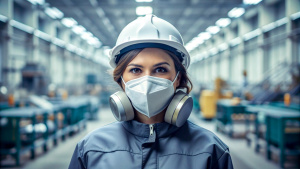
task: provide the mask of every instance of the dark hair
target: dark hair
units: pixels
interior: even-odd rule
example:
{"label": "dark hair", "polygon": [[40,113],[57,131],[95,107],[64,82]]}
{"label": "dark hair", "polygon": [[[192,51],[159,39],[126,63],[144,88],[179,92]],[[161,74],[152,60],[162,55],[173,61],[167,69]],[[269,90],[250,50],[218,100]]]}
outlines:
{"label": "dark hair", "polygon": [[[125,56],[122,56],[113,72],[113,77],[115,82],[116,81],[122,88],[122,82],[121,77],[127,66],[144,48],[140,48],[142,49],[135,49],[128,52],[123,55]],[[164,50],[172,59],[174,63],[176,71],[177,72],[179,71],[181,75],[181,79],[178,88],[185,88],[188,94],[192,89],[193,87],[192,83],[187,74],[187,72],[185,68],[182,64],[177,56],[173,53],[169,51],[165,50]]]}

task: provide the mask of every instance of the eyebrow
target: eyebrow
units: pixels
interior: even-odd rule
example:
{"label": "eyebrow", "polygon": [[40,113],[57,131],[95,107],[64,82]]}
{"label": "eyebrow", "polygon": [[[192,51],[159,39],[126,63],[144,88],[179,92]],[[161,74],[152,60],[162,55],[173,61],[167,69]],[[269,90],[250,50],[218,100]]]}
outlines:
{"label": "eyebrow", "polygon": [[[153,66],[153,67],[157,67],[165,64],[170,66],[171,65],[167,62],[160,62],[162,63],[158,63]],[[143,68],[143,66],[142,65],[131,63],[133,64],[129,64],[127,67],[131,66]]]}
{"label": "eyebrow", "polygon": [[152,67],[155,67],[160,66],[165,64],[169,66],[171,65],[167,62],[162,62],[157,64],[156,64]]}

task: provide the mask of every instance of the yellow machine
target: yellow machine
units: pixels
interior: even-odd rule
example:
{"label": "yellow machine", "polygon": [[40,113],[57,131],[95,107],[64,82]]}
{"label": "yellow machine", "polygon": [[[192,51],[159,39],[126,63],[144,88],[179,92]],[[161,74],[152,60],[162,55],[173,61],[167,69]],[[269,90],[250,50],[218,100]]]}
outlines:
{"label": "yellow machine", "polygon": [[221,90],[225,85],[225,81],[218,77],[218,78],[215,79],[215,89],[214,91],[208,90],[204,90],[202,91],[199,99],[201,110],[201,114],[203,118],[207,119],[211,119],[215,117],[216,115],[216,104],[218,100],[218,99],[231,98],[232,98],[232,92],[228,92],[224,94],[222,94]]}
{"label": "yellow machine", "polygon": [[217,101],[215,92],[213,91],[207,90],[203,90],[201,93],[199,100],[200,101],[201,113],[202,117],[203,117],[207,119],[211,119],[215,117],[216,113],[216,101]]}

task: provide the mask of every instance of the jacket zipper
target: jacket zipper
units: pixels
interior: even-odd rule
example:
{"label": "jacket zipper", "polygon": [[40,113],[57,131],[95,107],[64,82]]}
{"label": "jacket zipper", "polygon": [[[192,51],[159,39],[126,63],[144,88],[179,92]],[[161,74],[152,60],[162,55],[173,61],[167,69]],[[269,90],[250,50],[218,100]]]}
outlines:
{"label": "jacket zipper", "polygon": [[150,136],[152,136],[154,131],[154,127],[153,124],[151,124],[149,125],[150,131]]}

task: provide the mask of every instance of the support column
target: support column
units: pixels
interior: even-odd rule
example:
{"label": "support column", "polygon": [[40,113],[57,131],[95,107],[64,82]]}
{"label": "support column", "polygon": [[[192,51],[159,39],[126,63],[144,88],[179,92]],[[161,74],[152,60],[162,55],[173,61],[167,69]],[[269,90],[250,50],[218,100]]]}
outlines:
{"label": "support column", "polygon": [[56,76],[55,71],[54,71],[56,66],[55,63],[55,58],[57,54],[57,46],[53,44],[50,44],[49,57],[49,68],[48,72],[49,70],[50,83],[53,83],[54,82],[54,78],[51,76]]}
{"label": "support column", "polygon": [[[297,39],[292,36],[289,36],[286,41],[286,58],[288,63],[299,63],[297,49]],[[285,1],[286,5],[286,16],[289,18],[286,27],[286,32],[289,34],[293,32],[293,21],[288,17],[291,15],[300,11],[300,0],[292,0],[288,1]]]}
{"label": "support column", "polygon": [[9,60],[13,46],[13,42],[11,36],[12,38],[13,32],[13,27],[9,24],[11,20],[13,17],[13,0],[3,0],[1,1],[0,2],[0,8],[1,14],[7,17],[8,18],[8,22],[6,24],[3,28],[1,36],[2,36],[1,41],[2,46],[1,49],[0,54],[1,64],[1,68],[0,83],[5,86],[9,88],[9,74],[11,71],[11,65],[9,64]]}
{"label": "support column", "polygon": [[[258,26],[261,27],[262,27],[273,22],[275,20],[274,15],[271,15],[274,13],[272,8],[266,3],[267,4],[261,5],[258,8],[259,11],[258,16]],[[262,74],[267,71],[270,67],[269,63],[270,63],[269,53],[268,51],[269,45],[265,45],[264,43],[265,43],[264,39],[267,38],[266,35],[267,34],[262,33],[259,38],[261,40],[263,47],[260,48],[259,53],[260,53],[262,57],[261,62],[262,60]]]}
{"label": "support column", "polygon": [[[38,63],[39,59],[39,38],[37,37],[33,34],[33,35],[28,36],[28,41],[29,43],[27,45],[29,50],[27,50],[26,63]],[[38,28],[38,12],[36,9],[26,10],[25,21],[24,19],[25,24],[32,27],[36,29]],[[34,8],[33,6],[32,8]]]}
{"label": "support column", "polygon": [[[240,77],[241,77],[242,77],[242,73],[244,69],[245,70],[248,72],[249,72],[249,69],[247,63],[247,58],[245,57],[248,57],[245,52],[245,42],[242,36],[251,31],[252,31],[251,29],[253,26],[244,19],[243,20],[239,20],[238,25],[238,35],[241,39],[242,41],[240,45],[239,43],[239,51],[239,55],[241,55],[242,63],[241,70],[239,70],[240,72],[239,71]],[[242,78],[241,78],[241,80],[242,82]]]}

